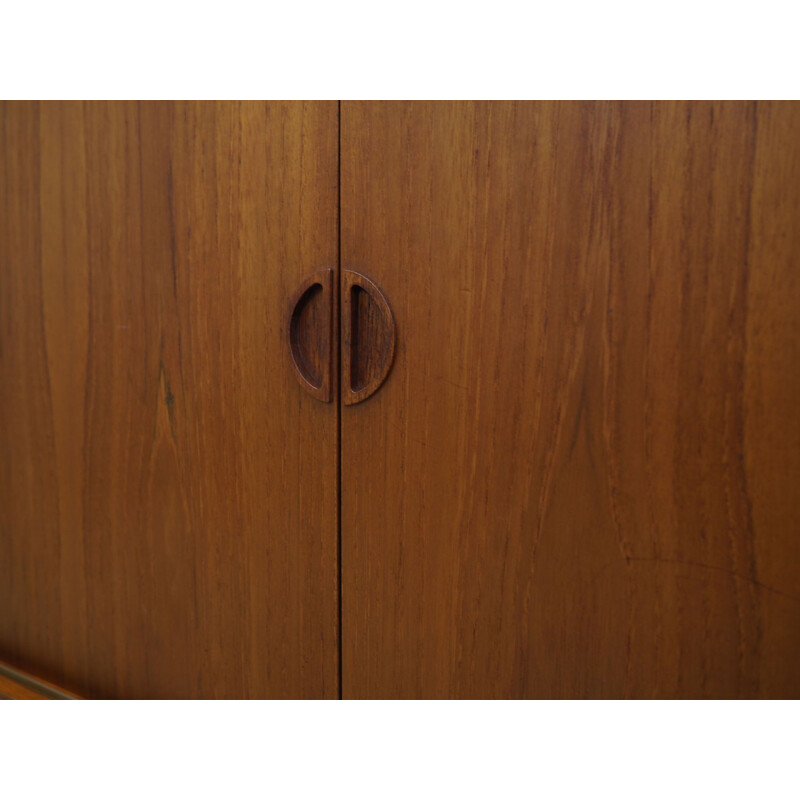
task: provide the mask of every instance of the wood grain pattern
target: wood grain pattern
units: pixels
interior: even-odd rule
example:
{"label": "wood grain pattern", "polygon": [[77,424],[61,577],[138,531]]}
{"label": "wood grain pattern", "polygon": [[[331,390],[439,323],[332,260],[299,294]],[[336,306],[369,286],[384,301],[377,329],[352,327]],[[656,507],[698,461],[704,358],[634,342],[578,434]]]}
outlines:
{"label": "wood grain pattern", "polygon": [[284,348],[286,301],[305,274],[337,264],[337,105],[333,103],[114,103],[5,104],[0,111],[0,624],[0,654],[13,664],[92,697],[335,697],[338,693],[337,477],[337,410],[306,395],[294,379]]}
{"label": "wood grain pattern", "polygon": [[345,103],[341,111],[342,267],[366,272],[383,288],[401,330],[395,367],[382,389],[367,403],[342,409],[343,692],[351,697],[799,697],[800,684],[800,105],[792,103]]}

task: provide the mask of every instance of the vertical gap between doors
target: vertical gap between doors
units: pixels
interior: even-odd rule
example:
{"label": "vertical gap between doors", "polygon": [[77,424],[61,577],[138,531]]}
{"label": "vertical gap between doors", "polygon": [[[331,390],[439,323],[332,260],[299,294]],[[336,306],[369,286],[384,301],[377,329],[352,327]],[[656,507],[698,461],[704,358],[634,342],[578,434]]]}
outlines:
{"label": "vertical gap between doors", "polygon": [[337,395],[337,465],[336,469],[337,483],[337,554],[338,576],[338,696],[341,701],[343,697],[343,681],[342,666],[343,662],[342,585],[342,409],[341,341],[339,341],[341,330],[340,320],[341,312],[341,276],[342,266],[341,233],[342,224],[341,211],[342,186],[341,181],[341,101],[337,103],[337,189],[338,193],[337,204],[337,245],[338,267],[336,275],[336,306],[338,313],[335,323],[338,327],[337,334],[333,339],[340,343],[336,350],[338,362],[336,373],[339,385]]}

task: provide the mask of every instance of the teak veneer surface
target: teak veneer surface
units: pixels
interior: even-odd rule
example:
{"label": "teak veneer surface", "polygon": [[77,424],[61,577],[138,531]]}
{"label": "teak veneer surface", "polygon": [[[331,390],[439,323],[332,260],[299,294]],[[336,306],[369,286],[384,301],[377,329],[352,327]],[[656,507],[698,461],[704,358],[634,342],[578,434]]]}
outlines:
{"label": "teak veneer surface", "polygon": [[383,388],[362,405],[342,408],[343,691],[345,697],[589,698],[594,697],[799,697],[800,676],[800,103],[377,103],[343,102],[341,112],[342,267],[364,272],[381,287],[397,318],[397,360]]}
{"label": "teak veneer surface", "polygon": [[[357,103],[270,103],[7,103],[0,110],[0,658],[88,697],[337,697],[384,697],[800,697],[800,103]],[[307,277],[330,267],[340,288],[347,269],[371,279],[391,307],[393,365],[383,386],[357,405],[341,404],[335,326],[330,326],[332,403],[318,402],[296,379],[289,354],[290,300]],[[359,295],[349,378],[357,388],[376,374],[385,320]],[[314,306],[295,323],[311,369],[323,374],[324,332],[311,330],[327,315]],[[341,530],[341,653],[337,534]]]}
{"label": "teak veneer surface", "polygon": [[0,655],[15,665],[91,697],[338,697],[337,403],[321,404],[303,392],[292,373],[285,346],[286,301],[307,274],[338,264],[338,108],[333,103],[4,103],[0,111]]}

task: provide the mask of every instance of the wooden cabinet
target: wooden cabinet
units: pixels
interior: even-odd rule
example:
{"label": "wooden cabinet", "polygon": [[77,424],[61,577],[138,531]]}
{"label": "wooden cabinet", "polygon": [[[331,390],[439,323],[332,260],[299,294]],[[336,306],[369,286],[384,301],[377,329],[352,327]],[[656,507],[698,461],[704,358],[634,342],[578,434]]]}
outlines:
{"label": "wooden cabinet", "polygon": [[0,658],[79,693],[99,697],[799,697],[800,651],[800,105],[789,103],[271,103],[5,104],[0,121]]}

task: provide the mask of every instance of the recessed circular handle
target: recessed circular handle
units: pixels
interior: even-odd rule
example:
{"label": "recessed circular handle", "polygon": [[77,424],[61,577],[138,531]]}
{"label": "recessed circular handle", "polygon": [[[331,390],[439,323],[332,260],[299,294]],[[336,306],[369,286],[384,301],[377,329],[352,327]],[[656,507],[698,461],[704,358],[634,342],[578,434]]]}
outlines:
{"label": "recessed circular handle", "polygon": [[394,318],[386,298],[374,282],[362,274],[351,270],[344,270],[342,277],[342,389],[344,405],[351,405],[361,402],[376,392],[387,378],[394,359],[396,332]]}
{"label": "recessed circular handle", "polygon": [[334,335],[333,320],[334,297],[333,288],[333,270],[325,269],[308,276],[297,289],[291,301],[287,326],[288,346],[294,373],[299,383],[310,395],[323,402],[330,402],[332,398],[331,379]]}

